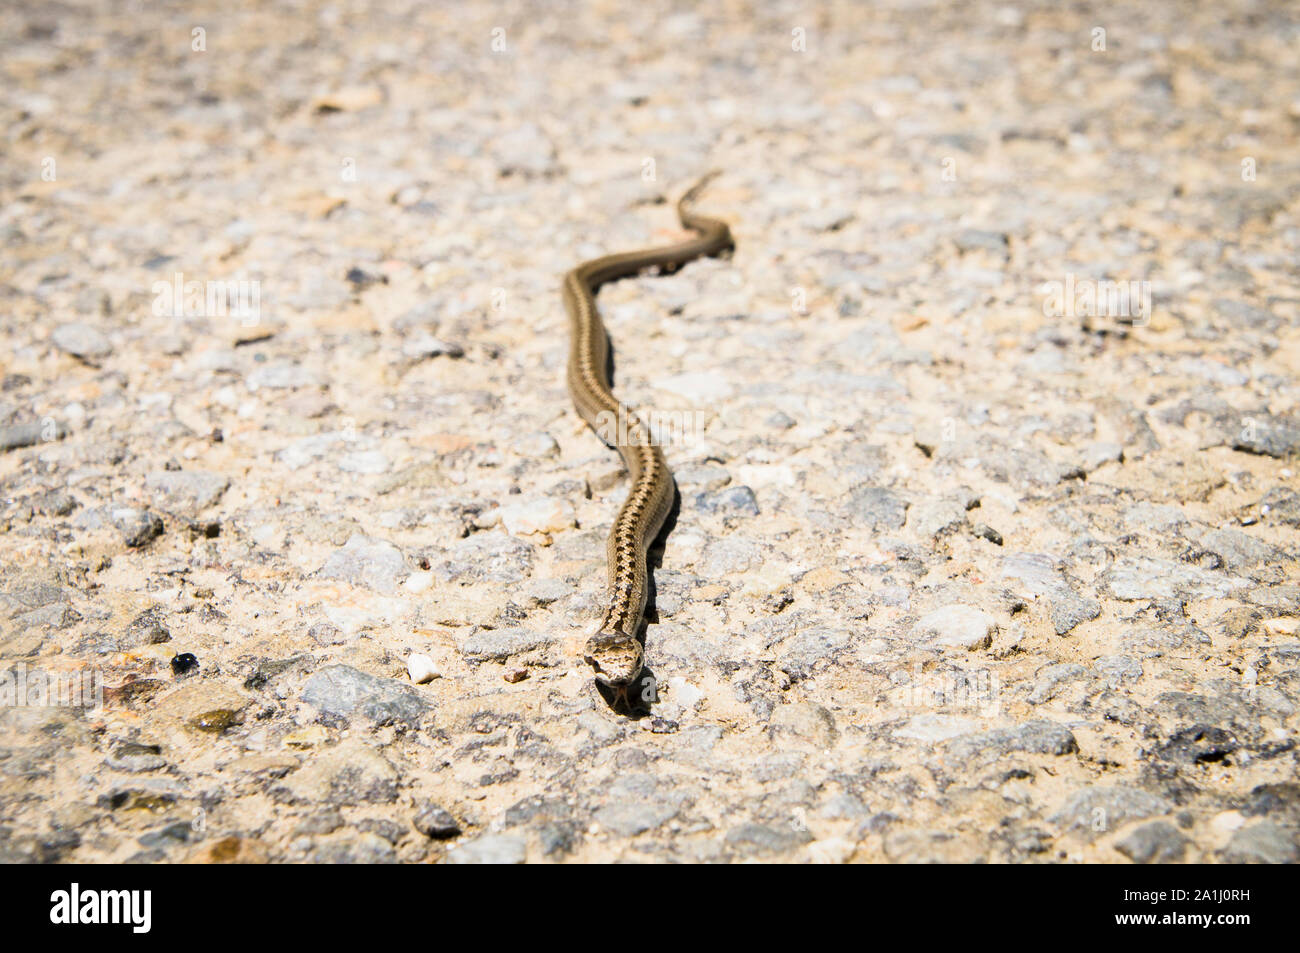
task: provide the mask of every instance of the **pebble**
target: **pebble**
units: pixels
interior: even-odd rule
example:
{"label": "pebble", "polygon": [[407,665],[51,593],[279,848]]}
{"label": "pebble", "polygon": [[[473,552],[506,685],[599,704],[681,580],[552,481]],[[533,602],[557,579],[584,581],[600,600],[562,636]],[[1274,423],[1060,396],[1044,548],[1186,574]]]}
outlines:
{"label": "pebble", "polygon": [[95,327],[81,322],[73,322],[59,325],[51,334],[51,340],[58,349],[68,354],[90,362],[99,361],[113,354],[113,347],[106,335]]}
{"label": "pebble", "polygon": [[412,652],[407,658],[407,671],[412,682],[416,684],[425,684],[441,676],[441,672],[437,668],[432,658],[426,655]]}
{"label": "pebble", "polygon": [[1242,828],[1235,832],[1223,853],[1222,859],[1228,863],[1295,864],[1300,858],[1300,849],[1298,849],[1294,832],[1270,821],[1263,821]]}
{"label": "pebble", "polygon": [[146,477],[145,485],[152,495],[152,505],[165,511],[194,515],[218,502],[230,485],[230,479],[217,473],[201,471],[158,471]]}
{"label": "pebble", "polygon": [[576,526],[576,517],[572,504],[566,500],[549,497],[523,500],[502,506],[499,511],[500,520],[507,531],[514,536],[559,532]]}
{"label": "pebble", "polygon": [[438,804],[430,802],[422,807],[415,815],[412,822],[416,830],[428,837],[438,840],[446,840],[459,836],[462,832],[462,826],[451,813]]}
{"label": "pebble", "polygon": [[342,580],[387,594],[395,593],[411,571],[399,549],[387,541],[355,532],[348,539],[347,543],[328,558],[317,573],[321,578]]}
{"label": "pebble", "polygon": [[922,617],[912,628],[911,638],[930,646],[971,651],[989,648],[999,627],[995,619],[989,614],[970,606],[951,604],[934,610]]}
{"label": "pebble", "polygon": [[1140,825],[1116,843],[1116,849],[1137,864],[1159,863],[1172,863],[1182,860],[1186,850],[1187,840],[1177,828],[1165,821],[1154,821]]}
{"label": "pebble", "polygon": [[148,511],[126,506],[109,507],[107,514],[109,520],[118,531],[124,544],[129,547],[136,548],[144,546],[161,535],[164,528],[161,518]]}
{"label": "pebble", "polygon": [[325,713],[344,716],[357,715],[375,722],[415,724],[433,707],[426,696],[399,682],[367,673],[345,665],[332,665],[323,669],[308,680],[302,691],[302,700]]}
{"label": "pebble", "polygon": [[65,438],[68,434],[67,428],[61,423],[51,420],[46,420],[0,427],[0,452],[5,452]]}
{"label": "pebble", "polygon": [[445,862],[451,864],[477,864],[510,865],[524,863],[527,855],[526,841],[522,837],[506,834],[486,834],[472,840],[462,843],[447,853]]}
{"label": "pebble", "polygon": [[1069,797],[1064,804],[1050,819],[1065,830],[1078,831],[1091,839],[1116,830],[1126,822],[1169,813],[1174,806],[1162,796],[1136,788],[1119,786],[1095,786],[1081,789]]}
{"label": "pebble", "polygon": [[858,528],[876,531],[899,529],[903,526],[909,504],[898,494],[884,487],[863,486],[852,490],[845,506],[845,515]]}

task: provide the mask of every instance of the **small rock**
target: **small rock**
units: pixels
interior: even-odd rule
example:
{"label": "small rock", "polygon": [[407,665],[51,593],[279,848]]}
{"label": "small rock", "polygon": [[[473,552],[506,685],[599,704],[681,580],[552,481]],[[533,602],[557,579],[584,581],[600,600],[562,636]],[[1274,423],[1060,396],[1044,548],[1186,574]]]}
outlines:
{"label": "small rock", "polygon": [[949,742],[947,746],[947,757],[955,763],[967,762],[978,756],[1000,756],[1017,752],[1047,754],[1058,757],[1078,752],[1077,742],[1072,733],[1065,727],[1046,720],[1036,720],[1011,728],[997,729],[979,734],[960,737]]}
{"label": "small rock", "polygon": [[114,506],[108,510],[108,519],[119,532],[126,546],[133,548],[142,547],[163,533],[163,522],[158,516],[150,512],[127,506]]}
{"label": "small rock", "polygon": [[1169,813],[1174,806],[1163,797],[1137,788],[1096,786],[1084,788],[1071,795],[1061,809],[1051,816],[1050,820],[1070,830],[1081,830],[1090,840],[1116,829],[1128,821]]}
{"label": "small rock", "polygon": [[1294,419],[1265,414],[1255,414],[1238,430],[1231,449],[1278,458],[1285,458],[1300,451],[1300,423]]}
{"label": "small rock", "polygon": [[922,617],[914,626],[911,633],[913,638],[936,647],[974,651],[990,647],[998,627],[994,618],[988,614],[972,607],[958,604],[952,604],[935,610]]}
{"label": "small rock", "polygon": [[308,680],[303,690],[302,699],[323,712],[340,716],[359,715],[381,724],[396,722],[415,725],[431,707],[430,701],[411,687],[394,680],[373,675],[345,665],[334,665],[323,669]]}
{"label": "small rock", "polygon": [[164,643],[171,639],[170,631],[163,622],[162,610],[155,606],[137,615],[127,627],[124,634],[124,644],[130,647]]}
{"label": "small rock", "polygon": [[162,510],[189,515],[194,515],[217,502],[228,488],[231,480],[219,474],[203,471],[160,471],[150,474],[146,479],[146,488],[151,492],[153,505]]}
{"label": "small rock", "polygon": [[0,453],[35,445],[39,443],[62,439],[67,436],[68,430],[63,424],[50,420],[46,420],[0,427]]}
{"label": "small rock", "polygon": [[425,805],[414,817],[412,823],[416,830],[428,837],[439,840],[451,839],[459,835],[462,831],[461,825],[452,814],[439,805],[431,802]]}
{"label": "small rock", "polygon": [[786,853],[812,841],[812,834],[806,829],[780,825],[770,825],[754,823],[747,823],[728,831],[725,840],[728,846],[745,856],[767,856]]}
{"label": "small rock", "polygon": [[516,536],[537,533],[559,532],[576,526],[576,517],[572,504],[566,500],[549,497],[540,497],[502,506],[498,511],[503,525],[510,534]]}
{"label": "small rock", "polygon": [[702,512],[726,516],[735,515],[757,515],[761,512],[754,493],[751,487],[740,485],[725,488],[715,492],[706,492],[696,495],[693,501],[693,506]]}
{"label": "small rock", "polygon": [[390,542],[355,532],[348,540],[344,547],[330,556],[318,572],[319,577],[345,580],[353,584],[367,587],[386,594],[395,594],[399,585],[411,572],[400,550]]}
{"label": "small rock", "polygon": [[1138,864],[1175,862],[1182,859],[1188,841],[1177,828],[1165,821],[1152,821],[1138,827],[1115,844],[1117,850]]}
{"label": "small rock", "polygon": [[408,674],[412,682],[416,684],[425,684],[441,676],[432,658],[426,655],[417,653],[411,653],[408,658],[407,665]]}
{"label": "small rock", "polygon": [[1082,467],[1086,472],[1091,473],[1107,463],[1123,462],[1123,449],[1120,444],[1112,442],[1094,442],[1089,444],[1084,448],[1082,456]]}
{"label": "small rock", "polygon": [[466,864],[513,865],[525,863],[526,855],[526,841],[520,836],[505,834],[488,834],[465,843],[448,852],[444,862],[451,864]]}
{"label": "small rock", "polygon": [[1050,617],[1057,635],[1066,635],[1083,622],[1095,619],[1101,614],[1102,605],[1099,601],[1088,597],[1080,596],[1062,586],[1055,591],[1051,598]]}
{"label": "small rock", "polygon": [[503,662],[509,659],[550,645],[554,641],[551,636],[523,628],[511,627],[500,629],[484,630],[471,634],[461,646],[462,653],[471,661],[494,661]]}
{"label": "small rock", "polygon": [[1223,852],[1223,859],[1230,863],[1294,864],[1300,857],[1300,853],[1297,849],[1295,835],[1291,830],[1271,821],[1263,821],[1237,831]]}
{"label": "small rock", "polygon": [[81,322],[74,322],[58,326],[51,335],[51,340],[59,350],[88,362],[94,362],[107,357],[113,353],[113,348],[107,337],[100,331],[92,326]]}
{"label": "small rock", "polygon": [[909,504],[900,496],[887,488],[871,486],[860,486],[852,491],[845,507],[846,515],[858,527],[877,531],[899,529],[904,525]]}

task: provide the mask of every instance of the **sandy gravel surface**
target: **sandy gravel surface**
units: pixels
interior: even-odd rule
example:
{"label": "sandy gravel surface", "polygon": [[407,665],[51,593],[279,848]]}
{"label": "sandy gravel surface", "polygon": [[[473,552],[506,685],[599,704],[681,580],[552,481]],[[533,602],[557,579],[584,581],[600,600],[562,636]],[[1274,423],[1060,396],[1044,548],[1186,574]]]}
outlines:
{"label": "sandy gravel surface", "polygon": [[[0,859],[90,861],[1295,861],[1299,826],[1300,572],[1297,567],[1300,335],[1300,16],[1284,4],[1150,2],[1141,11],[1089,4],[424,4],[2,4],[0,16]],[[586,257],[680,238],[670,202],[710,168],[722,169],[701,207],[733,224],[735,255],[603,289],[621,396],[665,420],[682,503],[655,570],[646,713],[621,716],[596,691],[577,653],[601,609],[606,531],[626,488],[617,459],[578,421],[565,389],[560,275]]]}

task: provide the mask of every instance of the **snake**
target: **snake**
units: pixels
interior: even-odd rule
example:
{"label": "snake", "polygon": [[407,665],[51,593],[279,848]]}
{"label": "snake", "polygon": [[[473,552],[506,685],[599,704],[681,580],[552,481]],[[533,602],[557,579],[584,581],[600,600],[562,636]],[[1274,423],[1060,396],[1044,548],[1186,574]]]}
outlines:
{"label": "snake", "polygon": [[570,326],[570,348],[567,366],[567,384],[577,414],[621,456],[630,478],[630,489],[615,518],[607,540],[607,588],[602,619],[585,644],[583,656],[598,682],[622,691],[638,680],[644,666],[644,650],[639,634],[646,603],[648,583],[647,553],[672,508],[677,487],[660,446],[642,420],[612,394],[608,372],[610,341],[596,304],[595,295],[601,285],[657,267],[661,273],[673,271],[693,259],[724,254],[734,246],[727,223],[693,212],[696,198],[717,174],[713,172],[696,182],[677,202],[677,216],[683,228],[697,233],[695,237],[670,245],[608,255],[581,263],[566,274],[561,288]]}

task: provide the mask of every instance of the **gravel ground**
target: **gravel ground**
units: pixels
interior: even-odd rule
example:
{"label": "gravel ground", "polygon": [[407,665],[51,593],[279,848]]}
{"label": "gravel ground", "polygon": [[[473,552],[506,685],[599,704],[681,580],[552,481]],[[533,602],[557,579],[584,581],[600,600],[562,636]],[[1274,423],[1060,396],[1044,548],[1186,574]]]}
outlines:
{"label": "gravel ground", "polygon": [[[4,4],[0,11],[0,362],[0,859],[83,861],[985,861],[1048,862],[1295,861],[1299,826],[1300,580],[1298,553],[1300,150],[1300,16],[1280,3],[962,4],[616,3],[466,6],[342,3]],[[625,487],[616,458],[576,419],[562,380],[567,336],[558,280],[578,260],[680,238],[670,203],[698,174],[721,168],[700,207],[733,223],[735,256],[610,285],[599,296],[616,347],[620,395],[664,414],[682,504],[655,570],[646,712],[618,714],[595,689],[577,654],[600,610],[607,531]]]}

